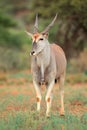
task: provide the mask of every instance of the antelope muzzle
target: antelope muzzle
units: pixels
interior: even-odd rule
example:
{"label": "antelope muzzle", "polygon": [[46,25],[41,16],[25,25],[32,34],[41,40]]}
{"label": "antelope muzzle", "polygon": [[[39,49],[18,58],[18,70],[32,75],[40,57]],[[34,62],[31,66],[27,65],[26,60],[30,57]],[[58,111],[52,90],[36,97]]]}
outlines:
{"label": "antelope muzzle", "polygon": [[36,54],[35,51],[37,48],[37,43],[35,42],[33,42],[32,49],[30,53],[31,56],[32,54],[32,56]]}

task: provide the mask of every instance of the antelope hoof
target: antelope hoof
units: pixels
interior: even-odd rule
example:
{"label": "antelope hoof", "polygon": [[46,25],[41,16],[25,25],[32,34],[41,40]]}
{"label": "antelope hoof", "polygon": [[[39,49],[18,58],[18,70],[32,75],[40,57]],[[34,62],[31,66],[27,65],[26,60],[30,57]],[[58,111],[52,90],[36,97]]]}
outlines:
{"label": "antelope hoof", "polygon": [[50,114],[48,112],[46,115],[47,118],[50,118]]}
{"label": "antelope hoof", "polygon": [[47,118],[50,118],[50,115],[46,115]]}
{"label": "antelope hoof", "polygon": [[60,112],[60,116],[65,116],[65,112],[61,110]]}

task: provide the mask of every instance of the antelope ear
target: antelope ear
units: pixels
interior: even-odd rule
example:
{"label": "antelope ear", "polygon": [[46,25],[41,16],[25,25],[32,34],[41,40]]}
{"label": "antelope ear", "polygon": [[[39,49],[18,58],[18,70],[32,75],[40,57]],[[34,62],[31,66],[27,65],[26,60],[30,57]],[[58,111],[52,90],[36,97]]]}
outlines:
{"label": "antelope ear", "polygon": [[27,35],[33,38],[33,34],[26,31],[25,31]]}
{"label": "antelope ear", "polygon": [[48,39],[49,33],[47,31],[46,33],[42,33],[43,36]]}

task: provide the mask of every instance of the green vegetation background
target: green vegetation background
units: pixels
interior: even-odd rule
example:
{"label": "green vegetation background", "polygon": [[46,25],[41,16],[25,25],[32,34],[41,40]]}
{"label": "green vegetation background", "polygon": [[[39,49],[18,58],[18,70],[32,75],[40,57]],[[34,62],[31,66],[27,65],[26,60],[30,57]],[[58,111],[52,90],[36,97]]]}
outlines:
{"label": "green vegetation background", "polygon": [[[30,130],[54,130],[52,129],[59,130],[57,129],[66,130],[87,130],[87,92],[86,94],[87,88],[87,30],[87,0],[29,0],[0,0],[0,130],[25,130],[23,129]],[[56,13],[58,13],[58,18],[49,33],[49,41],[54,42],[60,45],[64,49],[68,62],[67,70],[68,72],[66,76],[65,89],[65,109],[66,113],[65,117],[60,117],[59,114],[60,103],[60,99],[56,97],[58,93],[57,89],[59,88],[55,87],[55,91],[52,110],[52,114],[50,119],[45,118],[46,105],[44,101],[42,104],[41,114],[36,113],[36,105],[35,92],[32,85],[32,76],[27,69],[30,70],[30,55],[29,55],[31,48],[31,39],[26,35],[24,31],[27,30],[33,33],[33,29],[35,18],[37,12],[39,16],[39,30],[42,31],[52,20]],[[18,70],[16,71],[22,70],[22,71],[15,73],[12,72]],[[2,72],[1,71],[7,72],[7,75]],[[45,97],[45,95],[42,96]],[[11,72],[13,73],[8,73]]]}
{"label": "green vegetation background", "polygon": [[31,41],[25,33],[24,31],[26,30],[26,29],[33,33],[33,27],[35,18],[35,14],[38,13],[39,17],[39,28],[41,32],[48,24],[49,24],[57,12],[58,14],[58,18],[55,23],[54,27],[50,30],[49,35],[49,40],[50,42],[54,42],[60,45],[64,50],[66,54],[66,56],[69,62],[68,69],[69,67],[69,71],[83,71],[87,74],[87,64],[86,60],[87,52],[87,6],[87,0],[70,0],[72,1],[66,0],[52,0],[54,1],[46,0],[37,0],[39,1],[33,0],[24,0],[26,1],[20,0],[0,0],[0,70],[3,71],[17,70],[26,69],[30,67],[30,58],[29,54],[31,47]]}

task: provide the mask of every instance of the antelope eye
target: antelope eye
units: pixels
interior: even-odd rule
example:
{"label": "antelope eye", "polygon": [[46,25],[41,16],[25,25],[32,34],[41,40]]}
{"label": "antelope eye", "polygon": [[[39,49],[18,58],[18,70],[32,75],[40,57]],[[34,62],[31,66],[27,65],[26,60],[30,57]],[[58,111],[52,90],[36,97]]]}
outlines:
{"label": "antelope eye", "polygon": [[41,40],[43,40],[43,38],[38,39]]}

